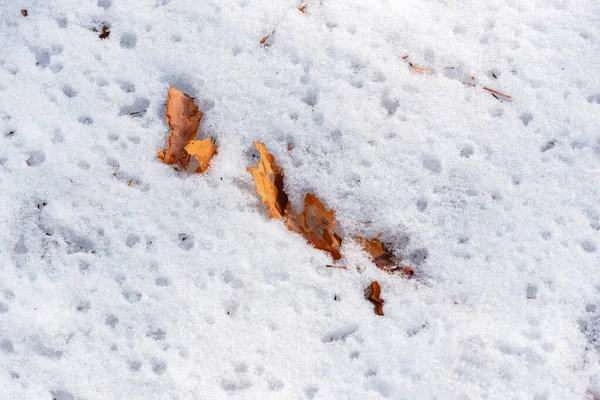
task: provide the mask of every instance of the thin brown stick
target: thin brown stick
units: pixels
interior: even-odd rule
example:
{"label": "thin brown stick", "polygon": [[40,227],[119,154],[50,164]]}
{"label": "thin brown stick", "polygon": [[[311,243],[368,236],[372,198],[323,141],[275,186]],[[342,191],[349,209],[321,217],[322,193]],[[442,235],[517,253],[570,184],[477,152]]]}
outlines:
{"label": "thin brown stick", "polygon": [[494,90],[487,87],[481,87],[485,90],[498,95],[508,98],[512,98],[512,97],[508,95]]}

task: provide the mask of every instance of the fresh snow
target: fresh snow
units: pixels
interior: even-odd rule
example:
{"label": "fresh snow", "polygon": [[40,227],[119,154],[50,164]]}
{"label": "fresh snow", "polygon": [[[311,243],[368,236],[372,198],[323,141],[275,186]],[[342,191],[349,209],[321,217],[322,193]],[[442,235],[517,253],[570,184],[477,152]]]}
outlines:
{"label": "fresh snow", "polygon": [[[600,396],[600,4],[597,0],[464,0],[306,0],[306,13],[299,12],[300,0],[4,0],[0,2],[0,306],[0,398],[5,399],[393,399],[590,399]],[[347,270],[326,268],[333,260],[268,216],[246,169],[257,160],[252,141],[264,141],[285,173],[285,187],[297,209],[308,191],[336,212]],[[207,174],[182,174],[159,162],[155,153],[166,144],[165,101],[170,85],[192,95],[205,114],[198,137],[213,137],[220,148]],[[411,281],[378,270],[351,236],[381,237],[417,272]],[[385,316],[377,316],[362,292],[375,279],[381,284]],[[481,88],[464,85],[466,80],[513,96],[499,101]],[[436,69],[419,75],[407,63]],[[110,36],[102,41],[98,36],[103,24],[110,26]],[[274,30],[266,48],[258,42]]]}

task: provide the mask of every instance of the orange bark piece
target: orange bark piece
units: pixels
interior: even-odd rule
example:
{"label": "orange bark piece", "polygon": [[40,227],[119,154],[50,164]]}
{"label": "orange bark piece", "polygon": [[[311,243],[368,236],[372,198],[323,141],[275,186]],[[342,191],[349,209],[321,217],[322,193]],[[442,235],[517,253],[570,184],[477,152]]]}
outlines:
{"label": "orange bark piece", "polygon": [[190,96],[185,94],[175,87],[170,87],[168,94],[168,99],[166,109],[166,117],[167,123],[171,128],[171,132],[167,139],[168,143],[167,147],[163,150],[158,152],[158,158],[164,163],[170,165],[175,164],[176,169],[186,170],[191,155],[184,149],[188,142],[194,138],[199,128],[203,114]]}
{"label": "orange bark piece", "polygon": [[210,162],[213,157],[217,152],[217,148],[210,138],[206,138],[202,140],[193,140],[189,141],[185,147],[185,151],[194,157],[198,161],[199,165],[195,172],[198,173],[202,173],[208,169]]}
{"label": "orange bark piece", "polygon": [[381,293],[381,287],[377,281],[373,281],[366,289],[365,287],[364,293],[365,299],[369,300],[374,306],[374,312],[378,315],[382,316],[384,315],[382,307],[385,301],[380,297]]}
{"label": "orange bark piece", "polygon": [[409,279],[414,273],[413,269],[400,265],[400,260],[388,251],[380,240],[376,238],[370,239],[365,239],[358,236],[354,239],[362,245],[365,250],[371,255],[374,264],[380,269],[391,274],[400,273]]}
{"label": "orange bark piece", "polygon": [[288,199],[287,195],[283,190],[283,174],[276,164],[273,156],[268,152],[264,143],[255,141],[254,145],[259,152],[261,157],[256,167],[247,169],[253,175],[258,193],[266,206],[270,214],[270,218],[283,219],[286,208],[288,205]]}
{"label": "orange bark piece", "polygon": [[297,214],[289,207],[286,213],[286,224],[289,229],[303,235],[309,243],[318,249],[329,252],[335,260],[341,259],[341,254],[339,250],[341,246],[341,238],[334,232],[335,228],[334,210],[326,211],[321,201],[313,195],[309,193],[305,196],[304,203],[304,209],[302,214]]}
{"label": "orange bark piece", "polygon": [[287,195],[283,189],[283,174],[275,162],[273,155],[268,152],[264,143],[255,141],[255,146],[261,156],[256,167],[248,168],[254,179],[257,192],[266,206],[271,218],[284,220],[288,229],[302,235],[312,245],[316,248],[330,253],[335,260],[339,260],[341,256],[339,250],[341,246],[341,238],[334,233],[335,227],[334,210],[327,211],[320,200],[310,193],[305,195],[303,212],[299,214],[292,208]]}

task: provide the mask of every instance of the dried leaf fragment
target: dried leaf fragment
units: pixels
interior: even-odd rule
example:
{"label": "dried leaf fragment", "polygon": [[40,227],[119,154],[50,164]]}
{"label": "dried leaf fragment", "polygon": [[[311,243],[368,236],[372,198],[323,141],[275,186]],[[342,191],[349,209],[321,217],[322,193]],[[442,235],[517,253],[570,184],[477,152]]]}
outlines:
{"label": "dried leaf fragment", "polygon": [[21,9],[21,13],[23,17],[27,17],[28,15],[28,11],[25,9]]}
{"label": "dried leaf fragment", "polygon": [[275,32],[275,30],[272,31],[272,32],[264,37],[260,40],[260,45],[264,47],[270,47],[271,45],[270,41],[268,41]]}
{"label": "dried leaf fragment", "polygon": [[286,217],[286,224],[289,229],[304,236],[306,240],[316,248],[330,253],[335,260],[339,260],[342,256],[339,250],[341,247],[341,238],[335,232],[335,220],[334,216],[335,212],[332,210],[327,211],[322,203],[318,198],[311,194],[307,193],[304,200],[304,209],[302,214],[295,214],[291,208],[287,210]]}
{"label": "dried leaf fragment", "polygon": [[168,165],[176,164],[176,169],[179,168],[183,170],[187,168],[189,161],[190,155],[185,148],[188,142],[194,138],[199,128],[203,114],[190,96],[185,94],[175,87],[170,87],[168,94],[168,99],[166,109],[166,116],[167,124],[171,127],[171,131],[167,139],[167,147],[163,150],[158,152],[158,158],[164,163]]}
{"label": "dried leaf fragment", "polygon": [[413,269],[400,265],[400,260],[387,250],[382,242],[378,238],[367,239],[357,236],[354,238],[358,243],[362,245],[366,252],[370,254],[373,260],[373,263],[380,269],[391,274],[400,273],[409,279],[414,273]]}
{"label": "dried leaf fragment", "polygon": [[307,5],[305,2],[305,0],[302,0],[302,2],[299,8],[298,9],[300,12],[305,13]]}
{"label": "dried leaf fragment", "polygon": [[283,175],[275,162],[274,157],[268,152],[264,143],[260,142],[253,143],[261,156],[256,167],[247,169],[253,176],[258,193],[266,206],[270,214],[270,218],[283,219],[288,203],[288,198],[283,189]]}
{"label": "dried leaf fragment", "polygon": [[206,138],[202,140],[193,140],[189,141],[184,149],[198,161],[199,165],[195,172],[198,173],[202,173],[208,169],[210,162],[213,157],[217,152],[217,148],[210,138]]}
{"label": "dried leaf fragment", "polygon": [[368,287],[364,289],[364,293],[365,299],[369,300],[374,306],[374,312],[378,315],[383,316],[384,314],[382,308],[385,301],[380,297],[381,291],[381,287],[377,281],[373,281]]}

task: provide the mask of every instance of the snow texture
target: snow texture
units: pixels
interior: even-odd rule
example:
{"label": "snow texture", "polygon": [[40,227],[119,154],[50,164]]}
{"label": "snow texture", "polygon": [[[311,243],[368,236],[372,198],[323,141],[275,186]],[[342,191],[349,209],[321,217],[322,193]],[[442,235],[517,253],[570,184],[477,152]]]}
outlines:
{"label": "snow texture", "polygon": [[[0,207],[0,397],[7,399],[164,399],[235,398],[336,399],[582,399],[600,395],[600,5],[597,0],[476,1],[472,0],[308,0],[303,14],[298,0],[5,0],[0,3]],[[257,158],[251,142],[263,140],[284,171],[289,196],[297,209],[308,191],[336,211],[347,270],[325,268],[332,260],[267,215],[247,170]],[[206,175],[185,175],[158,161],[156,154],[166,143],[165,104],[168,87],[175,86],[194,97],[205,114],[199,136],[214,138],[220,149]],[[351,238],[380,236],[418,272],[410,281],[379,271]],[[381,283],[385,317],[376,316],[362,293],[373,279]],[[481,88],[464,85],[466,80],[513,96],[497,99]],[[418,75],[407,62],[436,70]],[[275,30],[265,47],[258,42]],[[105,25],[110,36],[99,39]]]}

